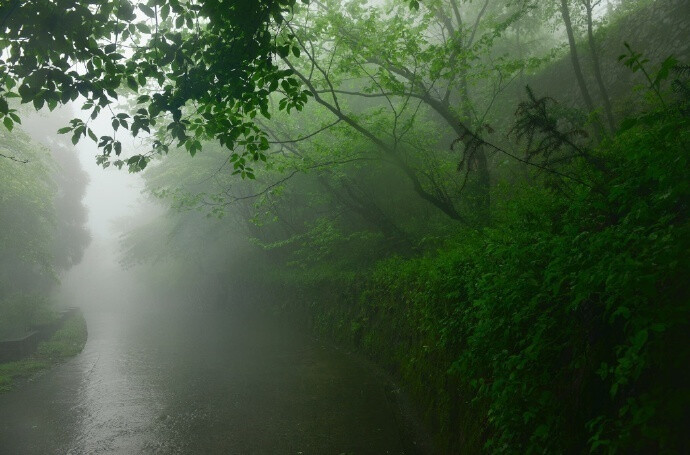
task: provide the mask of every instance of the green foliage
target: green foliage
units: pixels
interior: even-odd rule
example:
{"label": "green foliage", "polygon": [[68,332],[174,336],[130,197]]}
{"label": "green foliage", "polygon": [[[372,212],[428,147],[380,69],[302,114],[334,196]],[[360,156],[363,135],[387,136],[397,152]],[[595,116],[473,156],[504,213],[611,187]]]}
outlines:
{"label": "green foliage", "polygon": [[[39,138],[32,140],[25,131],[34,119],[28,118],[23,127],[12,131],[0,130],[0,153],[16,160],[0,159],[0,338],[20,336],[33,324],[41,323],[49,312],[49,303],[46,297],[57,283],[61,272],[78,262],[89,238],[83,227],[86,216],[81,200],[86,182],[76,157],[71,150],[62,149],[59,142],[50,144],[57,149],[52,153],[38,143]],[[48,143],[51,137],[46,134]]]}
{"label": "green foliage", "polygon": [[659,68],[654,74],[650,74],[645,65],[650,62],[640,53],[633,50],[628,43],[624,43],[627,53],[620,56],[618,59],[634,73],[640,71],[644,76],[648,85],[647,89],[654,93],[662,105],[666,105],[662,93],[662,83],[670,77],[672,70],[678,66],[679,62],[675,57],[670,56],[663,61]]}
{"label": "green foliage", "polygon": [[611,174],[589,172],[591,187],[606,185],[605,193],[576,185],[568,193],[526,186],[506,201],[495,226],[479,234],[463,236],[461,240],[423,258],[382,261],[366,280],[356,308],[333,297],[315,308],[321,330],[338,333],[395,369],[436,420],[455,451],[501,453],[557,453],[589,451],[611,453],[677,453],[685,442],[684,427],[689,422],[686,365],[690,358],[685,335],[690,327],[690,304],[687,280],[690,227],[688,223],[690,120],[673,113],[660,113],[652,120],[628,129],[596,152],[611,164]]}
{"label": "green foliage", "polygon": [[[144,175],[149,193],[171,204],[167,215],[131,232],[124,240],[126,264],[153,263],[147,282],[164,283],[171,300],[279,307],[278,311],[311,324],[323,335],[356,346],[396,374],[423,409],[445,453],[650,453],[679,451],[686,439],[681,429],[687,421],[687,364],[688,290],[683,278],[688,268],[688,154],[687,82],[671,58],[654,71],[632,50],[624,64],[647,74],[647,87],[655,98],[650,112],[633,114],[611,135],[595,133],[596,113],[584,112],[576,105],[530,92],[526,101],[504,97],[512,80],[540,81],[526,72],[562,55],[554,85],[566,95],[577,91],[560,80],[572,72],[555,37],[528,50],[521,47],[523,38],[538,42],[548,31],[537,25],[558,13],[559,2],[486,2],[431,0],[413,6],[401,1],[379,2],[312,2],[298,9],[276,36],[278,58],[313,92],[316,103],[292,110],[279,92],[254,120],[267,136],[251,139],[265,149],[266,160],[227,154],[221,147],[204,145],[204,153],[189,161],[181,153],[147,167]],[[238,182],[229,175],[251,162],[248,180]],[[617,93],[630,93],[632,84],[616,83]],[[516,104],[518,119],[509,137],[510,125]],[[288,91],[294,83],[282,81],[277,90]],[[584,18],[574,11],[575,26]]]}
{"label": "green foliage", "polygon": [[35,280],[34,290],[39,289],[55,278],[52,242],[56,229],[56,214],[52,205],[55,189],[51,174],[51,161],[46,150],[31,142],[27,135],[16,128],[12,133],[0,130],[0,149],[5,155],[18,157],[30,162],[20,163],[5,159],[0,159],[0,250],[2,254],[0,261],[0,297],[4,297],[14,290],[30,289],[22,276],[29,276]]}
{"label": "green foliage", "polygon": [[[17,0],[0,3],[0,118],[9,130],[20,120],[15,110],[9,107],[8,100],[14,97],[39,109],[52,109],[81,97],[85,99],[82,108],[88,112],[88,119],[75,118],[59,132],[71,135],[73,144],[88,136],[102,151],[98,162],[103,165],[129,166],[130,171],[144,170],[153,153],[166,153],[173,142],[193,155],[201,149],[200,138],[214,139],[231,150],[235,160],[258,161],[265,156],[266,147],[259,138],[266,137],[251,120],[258,115],[268,116],[268,96],[282,88],[281,109],[301,109],[308,97],[288,71],[278,67],[273,60],[292,47],[290,38],[273,39],[292,8],[295,0],[206,0],[197,2],[152,0],[142,1],[93,1],[86,3],[74,0],[22,2]],[[116,135],[119,130],[129,130],[135,137],[142,131],[150,133],[156,126],[162,134],[148,154],[121,157],[122,146]],[[98,137],[88,124],[103,112],[112,113],[112,134]],[[135,107],[127,112],[112,112],[120,97],[123,93],[136,94]],[[239,161],[236,172],[251,178],[249,162]]]}

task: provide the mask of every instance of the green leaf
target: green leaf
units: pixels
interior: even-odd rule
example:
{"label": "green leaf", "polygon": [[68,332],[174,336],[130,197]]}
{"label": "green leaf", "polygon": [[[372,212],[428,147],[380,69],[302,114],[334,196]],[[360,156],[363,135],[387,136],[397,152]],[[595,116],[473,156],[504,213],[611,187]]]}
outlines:
{"label": "green leaf", "polygon": [[288,45],[283,45],[285,46],[279,46],[276,50],[277,54],[282,58],[286,58],[289,54],[289,52],[290,50]]}
{"label": "green leaf", "polygon": [[138,86],[137,82],[135,78],[131,76],[128,76],[127,79],[127,86],[134,91],[138,91]]}
{"label": "green leaf", "polygon": [[154,18],[155,14],[154,10],[150,7],[144,4],[139,4],[138,6],[141,11],[147,16],[150,18]]}
{"label": "green leaf", "polygon": [[36,110],[41,110],[44,105],[45,100],[41,97],[38,97],[33,99],[33,104]]}
{"label": "green leaf", "polygon": [[143,23],[138,23],[137,22],[136,27],[140,32],[147,34],[151,34],[151,29],[147,24]]}

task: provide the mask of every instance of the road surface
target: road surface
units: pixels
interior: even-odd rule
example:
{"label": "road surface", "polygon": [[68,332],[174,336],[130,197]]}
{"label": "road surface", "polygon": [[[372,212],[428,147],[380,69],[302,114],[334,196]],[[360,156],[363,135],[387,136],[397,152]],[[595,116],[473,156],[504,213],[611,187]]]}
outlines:
{"label": "road surface", "polygon": [[143,311],[86,312],[90,340],[80,355],[48,371],[11,392],[0,396],[0,454],[33,454],[407,454],[412,453],[394,408],[387,398],[385,383],[356,362],[305,337],[269,324],[210,313]]}

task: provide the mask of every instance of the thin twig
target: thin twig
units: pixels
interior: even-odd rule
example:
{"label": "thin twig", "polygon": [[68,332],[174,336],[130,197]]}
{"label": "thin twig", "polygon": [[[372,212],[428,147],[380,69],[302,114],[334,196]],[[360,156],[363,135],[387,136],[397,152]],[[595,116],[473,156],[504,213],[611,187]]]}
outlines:
{"label": "thin twig", "polygon": [[17,157],[7,155],[0,153],[0,157],[11,160],[18,163],[25,164],[29,163],[29,160],[16,158]]}

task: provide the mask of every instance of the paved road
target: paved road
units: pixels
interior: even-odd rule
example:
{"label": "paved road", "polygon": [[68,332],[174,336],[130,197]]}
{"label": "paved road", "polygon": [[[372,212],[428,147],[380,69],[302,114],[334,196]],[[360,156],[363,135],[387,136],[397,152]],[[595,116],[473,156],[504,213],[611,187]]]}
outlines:
{"label": "paved road", "polygon": [[401,441],[402,431],[380,380],[338,353],[322,347],[304,337],[268,325],[216,315],[187,313],[130,311],[123,313],[86,313],[90,338],[83,353],[0,398],[0,454],[270,454],[410,454]]}

